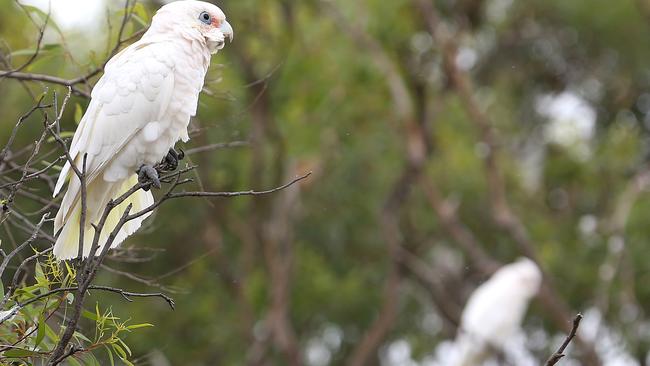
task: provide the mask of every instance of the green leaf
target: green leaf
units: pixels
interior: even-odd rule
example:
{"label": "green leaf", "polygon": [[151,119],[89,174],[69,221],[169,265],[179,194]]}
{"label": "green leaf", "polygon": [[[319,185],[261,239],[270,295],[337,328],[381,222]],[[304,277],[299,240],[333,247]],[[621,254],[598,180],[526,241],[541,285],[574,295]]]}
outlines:
{"label": "green leaf", "polygon": [[111,366],[115,366],[114,361],[114,359],[113,354],[111,350],[108,346],[104,346],[106,349],[110,362]]}
{"label": "green leaf", "polygon": [[[21,7],[37,15],[42,18],[43,22],[48,16],[47,13],[39,8],[35,6],[21,4]],[[54,28],[60,33],[61,33],[61,31],[57,24],[54,21],[50,15],[48,22],[48,25],[52,26]]]}
{"label": "green leaf", "polygon": [[38,284],[43,287],[49,287],[48,285],[48,281],[44,273],[41,265],[40,262],[36,262],[35,265],[35,278]]}
{"label": "green leaf", "polygon": [[3,356],[5,357],[14,358],[22,358],[31,356],[35,354],[35,352],[30,350],[20,349],[10,349],[12,350],[5,351]]}
{"label": "green leaf", "polygon": [[148,327],[152,327],[155,325],[147,323],[141,323],[143,324],[138,324],[127,326],[126,329],[131,330]]}
{"label": "green leaf", "polygon": [[82,315],[83,317],[91,320],[96,321],[98,320],[98,316],[95,314],[87,310],[82,310]]}
{"label": "green leaf", "polygon": [[99,362],[96,357],[93,353],[88,353],[88,355],[90,358],[90,360],[84,360],[86,361],[85,363],[86,365],[95,366],[102,366]]}
{"label": "green leaf", "polygon": [[43,323],[44,327],[44,331],[48,339],[55,343],[59,341],[59,336],[47,323]]}
{"label": "green leaf", "polygon": [[23,49],[11,52],[10,55],[12,57],[29,55],[33,55],[34,54],[36,50],[32,48],[28,48],[30,49]]}
{"label": "green leaf", "polygon": [[132,354],[132,351],[130,349],[125,343],[122,339],[118,338],[117,339],[117,340],[122,346],[125,349],[129,356],[133,355]]}
{"label": "green leaf", "polygon": [[51,302],[44,310],[44,312],[49,312],[60,306],[61,305],[57,302]]}
{"label": "green leaf", "polygon": [[[59,44],[48,44],[42,46],[38,51],[38,56],[51,55],[58,55],[63,53],[63,47]],[[30,48],[28,49],[23,49],[15,51],[9,54],[13,57],[22,56],[30,56],[34,55],[38,50],[34,48]]]}
{"label": "green leaf", "polygon": [[34,292],[41,288],[39,285],[31,285],[33,286],[22,287],[24,288],[19,288],[15,290],[15,294],[20,296],[23,297],[23,300],[28,299],[34,298],[36,295],[32,292]]}
{"label": "green leaf", "polygon": [[36,338],[34,344],[34,348],[38,347],[44,338],[45,336],[45,328],[46,326],[45,321],[44,314],[41,314],[38,319],[38,326]]}
{"label": "green leaf", "polygon": [[71,279],[70,284],[72,284],[76,276],[76,272],[74,268],[70,266],[70,265],[66,260],[65,264],[67,272],[67,277]]}
{"label": "green leaf", "polygon": [[119,345],[114,343],[115,344],[111,344],[112,348],[115,350],[119,357],[119,358],[123,360],[123,361],[127,359],[127,355],[125,351]]}
{"label": "green leaf", "polygon": [[70,364],[76,366],[82,366],[82,365],[78,360],[73,357],[70,357],[65,360]]}
{"label": "green leaf", "polygon": [[141,3],[137,3],[133,6],[132,10],[133,14],[146,21],[149,19],[149,15],[147,11],[145,6]]}
{"label": "green leaf", "polygon": [[74,337],[78,339],[81,339],[90,343],[92,343],[92,341],[84,335],[82,333],[74,331]]}

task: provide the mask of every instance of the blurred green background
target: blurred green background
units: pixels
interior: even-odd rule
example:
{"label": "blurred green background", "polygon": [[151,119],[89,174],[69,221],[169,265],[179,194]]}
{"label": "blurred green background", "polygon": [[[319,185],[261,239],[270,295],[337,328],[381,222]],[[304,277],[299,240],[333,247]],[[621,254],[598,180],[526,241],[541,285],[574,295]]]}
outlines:
{"label": "blurred green background", "polygon": [[[224,199],[185,199],[166,203],[139,233],[128,240],[120,258],[110,259],[97,282],[136,291],[166,291],[177,301],[175,312],[158,299],[138,299],[130,304],[113,295],[92,294],[86,305],[111,306],[116,316],[154,324],[127,337],[138,365],[353,365],[360,360],[369,365],[443,365],[465,300],[498,263],[510,262],[523,255],[534,255],[548,275],[549,290],[533,301],[524,323],[526,355],[517,357],[516,365],[540,364],[557,347],[572,315],[580,310],[587,316],[582,335],[604,365],[647,365],[650,336],[650,232],[649,157],[650,147],[650,3],[645,0],[392,0],[242,0],[217,2],[235,29],[235,41],[213,58],[189,144],[180,145],[197,168],[197,187],[212,191],[272,188],[310,170],[313,176],[293,188],[265,197]],[[46,48],[25,71],[72,78],[100,65],[116,41],[122,2],[51,0],[57,9],[44,37]],[[37,29],[13,0],[0,0],[0,47],[5,69],[25,63],[36,43]],[[0,79],[0,141],[5,143],[16,120],[34,104],[29,93],[66,89],[42,83]],[[136,17],[128,24],[127,35],[140,29],[161,4],[140,0]],[[16,144],[28,144],[39,136],[41,127],[35,117],[23,125]],[[564,365],[586,364],[590,346],[574,348]],[[68,108],[62,129],[74,131],[74,108]],[[70,103],[85,109],[89,100],[75,96]],[[210,144],[232,142],[234,146],[216,148]],[[438,14],[433,28],[431,9]]]}

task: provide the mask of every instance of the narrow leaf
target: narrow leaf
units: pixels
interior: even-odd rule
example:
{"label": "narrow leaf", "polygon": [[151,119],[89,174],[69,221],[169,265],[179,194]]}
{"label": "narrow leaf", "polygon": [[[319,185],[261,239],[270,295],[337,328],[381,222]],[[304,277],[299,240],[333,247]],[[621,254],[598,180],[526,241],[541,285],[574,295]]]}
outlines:
{"label": "narrow leaf", "polygon": [[152,327],[155,325],[147,323],[142,323],[144,324],[138,324],[127,326],[126,329],[131,330],[148,327]]}
{"label": "narrow leaf", "polygon": [[34,349],[40,345],[45,336],[45,327],[46,327],[44,315],[42,314],[41,314],[38,319],[38,326],[37,333],[34,345]]}
{"label": "narrow leaf", "polygon": [[106,349],[110,362],[111,366],[115,366],[114,359],[112,351],[108,346],[104,346]]}
{"label": "narrow leaf", "polygon": [[12,350],[5,351],[3,355],[4,357],[13,358],[19,358],[28,357],[34,355],[35,353],[34,351],[22,349],[10,349]]}

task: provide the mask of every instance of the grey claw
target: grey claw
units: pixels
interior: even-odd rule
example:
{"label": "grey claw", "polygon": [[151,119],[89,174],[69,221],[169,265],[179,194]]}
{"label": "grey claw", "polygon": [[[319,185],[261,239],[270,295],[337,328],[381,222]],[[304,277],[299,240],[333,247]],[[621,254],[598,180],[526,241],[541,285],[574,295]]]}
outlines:
{"label": "grey claw", "polygon": [[176,170],[178,166],[179,162],[178,155],[174,149],[172,148],[165,157],[164,162],[171,171]]}
{"label": "grey claw", "polygon": [[173,171],[177,169],[180,161],[184,158],[184,153],[180,148],[178,153],[174,148],[170,148],[168,153],[163,160],[162,163],[164,170],[169,171]]}
{"label": "grey claw", "polygon": [[139,183],[151,183],[143,188],[146,192],[150,189],[151,185],[159,190],[161,187],[161,185],[158,173],[152,166],[148,165],[143,165],[137,170],[138,178]]}

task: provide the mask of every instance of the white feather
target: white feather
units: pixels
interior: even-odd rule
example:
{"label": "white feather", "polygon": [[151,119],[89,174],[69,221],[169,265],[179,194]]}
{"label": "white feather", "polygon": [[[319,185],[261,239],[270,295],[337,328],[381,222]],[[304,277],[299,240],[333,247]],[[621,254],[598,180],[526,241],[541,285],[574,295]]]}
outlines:
{"label": "white feather", "polygon": [[516,262],[503,266],[487,281],[476,289],[470,297],[462,313],[461,323],[455,343],[458,357],[456,366],[477,366],[481,364],[491,348],[502,350],[508,341],[520,331],[523,318],[526,312],[531,298],[535,296],[539,290],[542,278],[541,271],[534,262],[526,258],[521,258]]}
{"label": "white feather", "polygon": [[[197,15],[206,10],[225,23],[225,16],[216,6],[198,1],[179,1],[162,7],[154,18],[151,27],[140,40],[120,52],[107,63],[104,74],[93,89],[89,106],[76,131],[70,147],[70,155],[78,169],[82,170],[84,156],[86,157],[87,191],[87,211],[83,254],[88,255],[94,233],[91,224],[98,222],[107,203],[120,195],[137,183],[136,169],[145,164],[153,165],[162,159],[169,149],[181,138],[186,139],[189,120],[196,112],[198,98],[209,63],[212,50],[205,35],[208,25],[201,23]],[[53,253],[60,259],[75,258],[78,252],[81,185],[68,162],[63,168],[55,186],[54,195],[58,194],[67,180],[68,187],[55,220],[55,233],[60,232]],[[127,204],[133,204],[132,214],[154,203],[150,192],[139,191],[112,212],[102,234],[102,242],[116,225]],[[126,224],[116,237],[113,246],[117,245],[140,227],[145,215]],[[216,28],[209,25],[210,33]]]}

